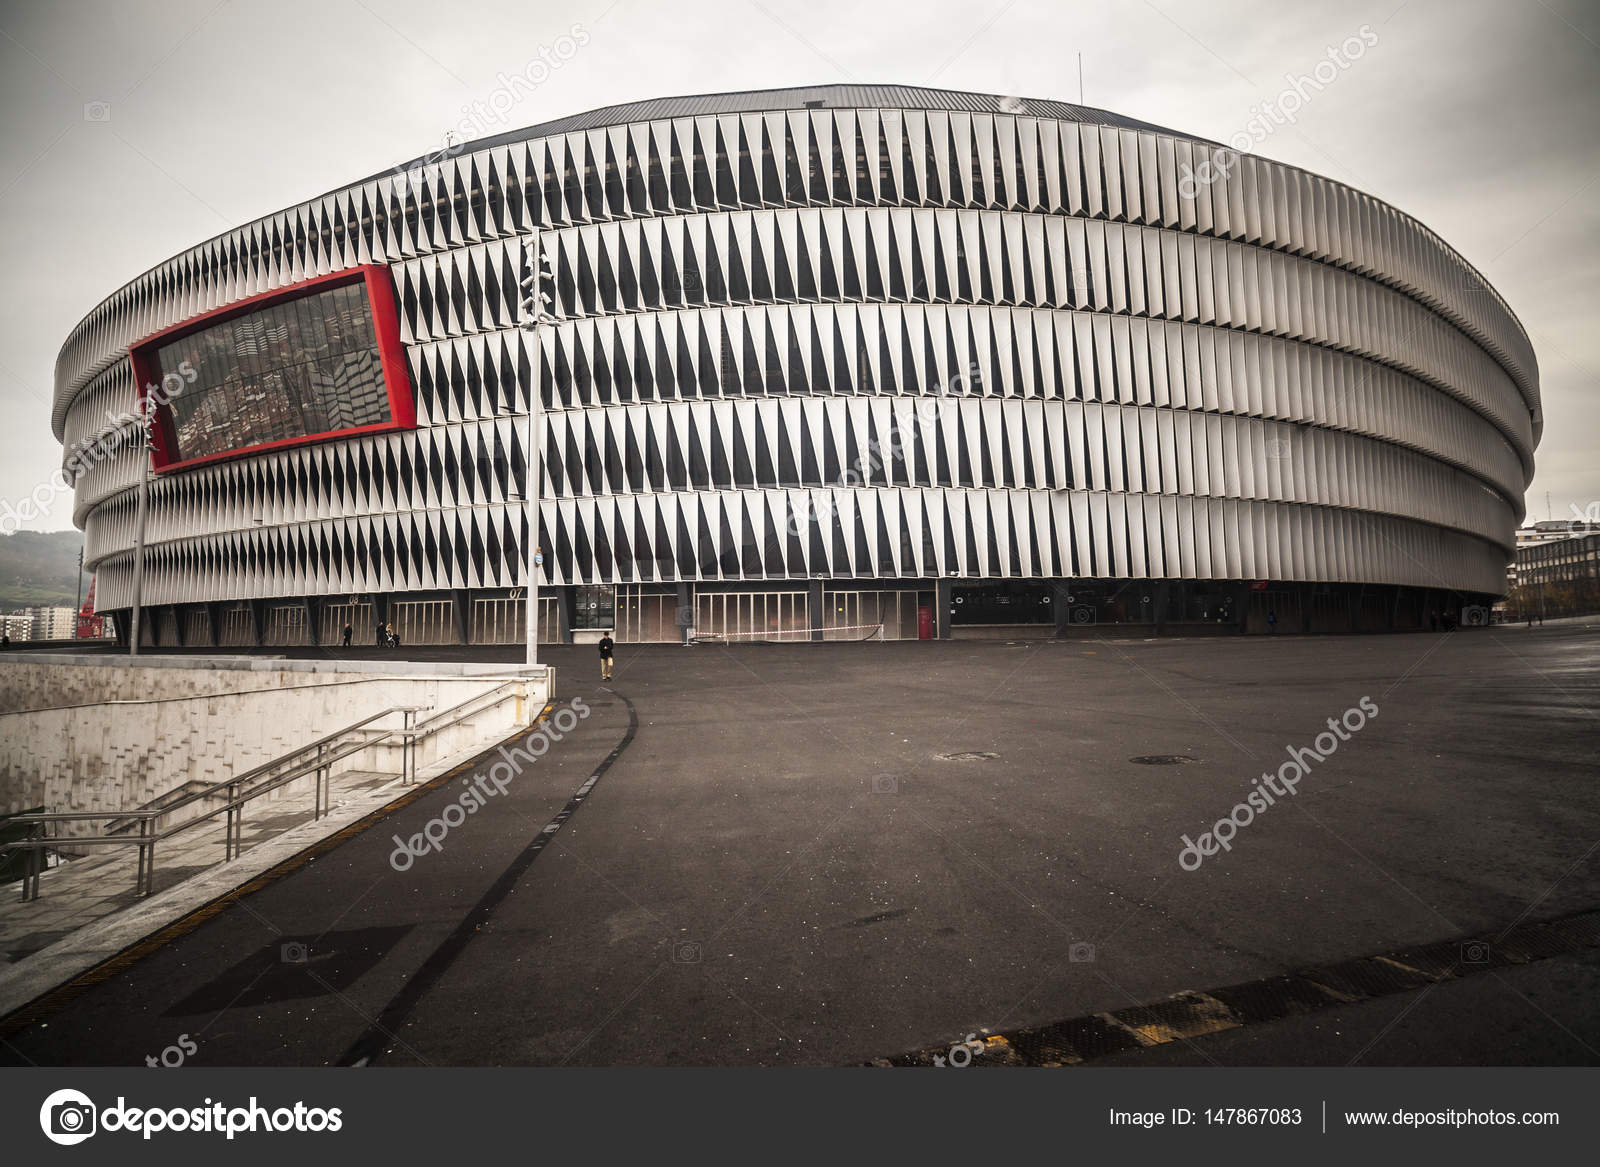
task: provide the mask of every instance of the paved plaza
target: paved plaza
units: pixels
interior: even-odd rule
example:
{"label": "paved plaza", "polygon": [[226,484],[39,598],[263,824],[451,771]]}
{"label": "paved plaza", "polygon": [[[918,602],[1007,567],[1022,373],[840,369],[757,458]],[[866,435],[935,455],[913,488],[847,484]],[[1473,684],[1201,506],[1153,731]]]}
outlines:
{"label": "paved plaza", "polygon": [[[592,647],[553,647],[558,707],[578,700],[588,714],[495,798],[408,865],[393,856],[460,797],[457,782],[441,787],[5,1036],[7,1062],[133,1064],[188,1033],[203,1064],[856,1064],[982,1034],[1028,1028],[1590,910],[1600,904],[1600,800],[1593,759],[1600,700],[1600,620],[1429,635],[673,647],[621,645],[614,683],[603,687]],[[1595,961],[1579,952],[1384,1000],[1118,1056],[1148,1061],[1593,1064],[1600,1060]]]}

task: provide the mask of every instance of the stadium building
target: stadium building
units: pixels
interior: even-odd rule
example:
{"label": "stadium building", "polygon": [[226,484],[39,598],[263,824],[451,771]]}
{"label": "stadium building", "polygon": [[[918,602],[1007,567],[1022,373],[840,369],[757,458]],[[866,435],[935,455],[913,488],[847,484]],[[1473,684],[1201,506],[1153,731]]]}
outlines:
{"label": "stadium building", "polygon": [[[150,468],[143,592],[149,643],[233,646],[334,643],[347,620],[367,643],[377,622],[396,623],[405,643],[518,643],[523,637],[529,509],[537,509],[541,629],[552,639],[678,640],[689,623],[702,634],[800,638],[908,637],[1100,629],[1223,632],[1326,631],[1404,629],[1501,594],[1542,424],[1535,357],[1516,316],[1471,265],[1423,225],[1370,195],[1313,174],[1108,112],[1059,102],[899,87],[830,86],[645,101],[576,115],[421,158],[200,243],[114,292],[71,332],[57,362],[54,420],[104,614],[130,608],[140,475]],[[530,317],[522,281],[546,267],[547,314]],[[148,451],[131,420],[141,394],[155,413]]]}

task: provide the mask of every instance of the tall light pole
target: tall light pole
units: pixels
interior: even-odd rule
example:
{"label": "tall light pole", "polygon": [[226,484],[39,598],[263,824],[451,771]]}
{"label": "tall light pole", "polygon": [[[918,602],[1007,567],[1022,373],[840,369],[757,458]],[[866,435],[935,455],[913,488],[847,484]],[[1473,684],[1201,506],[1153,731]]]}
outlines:
{"label": "tall light pole", "polygon": [[539,440],[542,424],[542,348],[539,342],[539,327],[552,321],[547,309],[554,306],[553,297],[543,289],[544,280],[555,277],[551,261],[543,250],[541,230],[535,228],[524,249],[520,327],[531,335],[534,350],[527,416],[527,467],[524,500],[527,528],[524,544],[524,578],[526,587],[525,662],[529,668],[537,666],[538,618],[538,572],[542,564],[542,550],[539,545],[538,499],[542,467],[542,444]]}
{"label": "tall light pole", "polygon": [[77,559],[77,572],[75,580],[76,595],[73,613],[73,630],[72,637],[75,641],[78,637],[78,621],[82,606],[82,580],[84,557],[84,550],[81,546]]}
{"label": "tall light pole", "polygon": [[142,394],[139,403],[140,473],[136,513],[136,536],[133,569],[133,594],[130,626],[130,656],[139,655],[142,617],[142,597],[152,440],[151,429],[154,405],[151,394]]}

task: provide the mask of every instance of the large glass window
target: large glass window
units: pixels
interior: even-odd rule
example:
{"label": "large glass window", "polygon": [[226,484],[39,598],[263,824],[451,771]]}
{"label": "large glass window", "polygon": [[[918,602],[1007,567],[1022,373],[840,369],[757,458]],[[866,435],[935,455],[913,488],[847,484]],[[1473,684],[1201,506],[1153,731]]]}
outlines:
{"label": "large glass window", "polygon": [[185,361],[197,377],[170,398],[170,434],[177,447],[169,452],[171,461],[184,461],[266,443],[391,422],[392,416],[365,285],[354,283],[312,293],[201,329],[155,349],[155,378],[180,371]]}
{"label": "large glass window", "polygon": [[611,629],[615,627],[615,588],[610,585],[578,585],[575,590],[572,624],[573,629]]}

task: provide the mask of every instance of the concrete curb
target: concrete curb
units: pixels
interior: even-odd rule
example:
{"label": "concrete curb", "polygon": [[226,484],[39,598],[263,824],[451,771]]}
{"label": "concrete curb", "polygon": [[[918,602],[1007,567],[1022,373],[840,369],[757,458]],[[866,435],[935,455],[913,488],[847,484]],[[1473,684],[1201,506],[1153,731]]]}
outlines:
{"label": "concrete curb", "polygon": [[1251,1025],[1268,1023],[1408,992],[1486,972],[1562,957],[1580,956],[1600,946],[1600,912],[1589,910],[1554,919],[1520,921],[1502,930],[1434,942],[1204,991],[1188,990],[1154,1002],[1088,1015],[1037,1027],[967,1035],[967,1040],[866,1063],[879,1067],[1061,1067]]}

